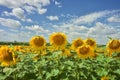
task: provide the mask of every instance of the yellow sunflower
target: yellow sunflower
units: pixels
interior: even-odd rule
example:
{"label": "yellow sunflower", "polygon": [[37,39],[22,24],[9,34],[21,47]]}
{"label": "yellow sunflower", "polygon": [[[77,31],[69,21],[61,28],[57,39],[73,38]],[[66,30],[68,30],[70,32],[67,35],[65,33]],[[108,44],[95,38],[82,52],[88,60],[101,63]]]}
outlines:
{"label": "yellow sunflower", "polygon": [[7,66],[14,65],[16,63],[15,56],[12,50],[11,49],[11,48],[6,47],[8,46],[4,46],[0,48],[0,58],[1,66]]}
{"label": "yellow sunflower", "polygon": [[73,40],[71,47],[71,49],[76,50],[76,49],[84,44],[83,40],[80,38],[76,38],[78,39]]}
{"label": "yellow sunflower", "polygon": [[65,34],[63,33],[57,32],[50,35],[50,44],[55,48],[53,49],[59,50],[60,49],[64,49],[67,43],[66,37],[67,38]]}
{"label": "yellow sunflower", "polygon": [[79,58],[84,58],[93,57],[94,55],[94,49],[92,48],[88,45],[83,45],[79,47],[78,46],[77,53]]}
{"label": "yellow sunflower", "polygon": [[104,76],[100,79],[103,80],[109,80],[109,77]]}
{"label": "yellow sunflower", "polygon": [[107,43],[106,48],[107,46],[108,55],[111,56],[112,56],[112,53],[115,52],[120,52],[120,41],[118,39],[114,39],[112,40],[111,40]]}
{"label": "yellow sunflower", "polygon": [[94,48],[96,47],[96,41],[95,40],[91,38],[87,38],[85,41],[85,44],[89,45]]}
{"label": "yellow sunflower", "polygon": [[45,48],[46,42],[44,38],[45,37],[39,36],[35,36],[30,40],[30,44],[33,48],[41,50]]}

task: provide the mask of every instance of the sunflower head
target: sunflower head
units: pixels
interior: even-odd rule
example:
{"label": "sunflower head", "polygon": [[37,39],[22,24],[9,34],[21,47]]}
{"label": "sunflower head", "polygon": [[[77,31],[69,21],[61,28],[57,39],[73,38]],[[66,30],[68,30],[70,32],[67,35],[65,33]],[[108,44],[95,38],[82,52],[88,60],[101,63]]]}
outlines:
{"label": "sunflower head", "polygon": [[96,41],[94,39],[90,38],[89,38],[85,40],[85,43],[90,46],[94,48],[96,47]]}
{"label": "sunflower head", "polygon": [[44,37],[40,36],[35,36],[30,40],[30,44],[32,47],[42,49],[44,46],[45,48],[46,42],[45,40]]}
{"label": "sunflower head", "polygon": [[120,41],[118,40],[111,40],[108,44],[108,46],[109,48],[114,50],[119,48],[120,46]]}
{"label": "sunflower head", "polygon": [[110,55],[114,52],[120,52],[120,41],[116,39],[112,39],[114,40],[110,40],[107,44],[106,47],[107,45],[107,51],[109,51]]}
{"label": "sunflower head", "polygon": [[1,65],[4,66],[9,66],[15,64],[15,59],[13,51],[12,52],[11,48],[6,47],[8,46],[4,46],[0,48],[0,57]]}
{"label": "sunflower head", "polygon": [[103,80],[109,80],[109,77],[104,76],[100,79]]}
{"label": "sunflower head", "polygon": [[66,36],[64,33],[56,32],[58,33],[54,33],[50,35],[50,43],[53,47],[54,45],[54,48],[58,49],[59,47],[60,49],[64,48],[67,43]]}
{"label": "sunflower head", "polygon": [[76,50],[76,49],[84,44],[83,40],[80,38],[76,38],[78,39],[73,40],[71,47],[71,49]]}
{"label": "sunflower head", "polygon": [[82,58],[86,58],[91,57],[95,54],[94,53],[93,47],[92,49],[89,45],[85,45],[78,47],[77,51],[78,57]]}

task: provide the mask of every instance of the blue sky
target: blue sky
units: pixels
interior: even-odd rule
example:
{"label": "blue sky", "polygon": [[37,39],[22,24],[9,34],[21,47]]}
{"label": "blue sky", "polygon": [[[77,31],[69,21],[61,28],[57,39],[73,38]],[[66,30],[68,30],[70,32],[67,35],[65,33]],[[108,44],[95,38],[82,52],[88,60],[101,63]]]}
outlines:
{"label": "blue sky", "polygon": [[99,44],[106,44],[109,39],[107,37],[109,36],[116,39],[120,39],[120,4],[119,6],[120,0],[72,0],[0,0],[0,41],[12,41],[16,40],[17,41],[23,41],[28,42],[31,38],[32,36],[39,35],[44,36],[48,43],[49,41],[49,35],[53,33],[54,32],[61,32],[65,33],[68,37],[67,40],[70,42],[76,38],[81,37],[79,38],[85,39],[89,37],[94,38],[97,42]]}

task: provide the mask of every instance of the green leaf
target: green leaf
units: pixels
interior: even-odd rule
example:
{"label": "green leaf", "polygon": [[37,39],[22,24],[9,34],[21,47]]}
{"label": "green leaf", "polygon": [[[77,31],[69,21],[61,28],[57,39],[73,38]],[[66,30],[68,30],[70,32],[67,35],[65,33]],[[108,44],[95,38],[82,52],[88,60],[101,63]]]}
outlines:
{"label": "green leaf", "polygon": [[52,74],[48,72],[46,74],[46,78],[47,80],[51,78]]}
{"label": "green leaf", "polygon": [[92,80],[97,80],[96,77],[95,78],[92,74]]}
{"label": "green leaf", "polygon": [[0,74],[0,80],[5,80],[5,79],[7,76]]}
{"label": "green leaf", "polygon": [[53,55],[49,56],[52,58],[60,57],[58,56],[63,52],[61,51],[57,51],[51,54]]}
{"label": "green leaf", "polygon": [[51,73],[53,77],[54,76],[57,76],[59,74],[59,70],[57,69],[53,69]]}
{"label": "green leaf", "polygon": [[101,69],[97,69],[96,72],[99,76],[103,76],[108,75],[108,71],[103,68]]}
{"label": "green leaf", "polygon": [[71,60],[63,62],[67,65],[73,66],[74,65],[73,61],[69,61]]}
{"label": "green leaf", "polygon": [[117,71],[112,71],[115,73],[119,74],[120,76],[120,69],[115,70]]}

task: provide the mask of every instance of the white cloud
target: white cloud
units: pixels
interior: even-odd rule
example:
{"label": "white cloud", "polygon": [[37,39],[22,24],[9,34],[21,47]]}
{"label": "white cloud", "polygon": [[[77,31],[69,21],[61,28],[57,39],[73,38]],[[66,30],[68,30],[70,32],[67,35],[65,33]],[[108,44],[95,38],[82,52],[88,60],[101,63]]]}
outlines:
{"label": "white cloud", "polygon": [[25,23],[25,21],[29,22],[33,22],[29,17],[28,20],[25,16],[25,13],[23,9],[19,8],[15,8],[11,10],[13,11],[9,13],[10,12],[5,11],[1,14],[4,16],[15,16],[22,21],[24,21]]}
{"label": "white cloud", "polygon": [[22,7],[24,8],[22,9],[25,9],[29,14],[34,13],[34,11],[37,9],[35,7],[26,5]]}
{"label": "white cloud", "polygon": [[26,29],[36,31],[42,31],[44,29],[40,26],[38,25],[35,25],[31,26],[26,26]]}
{"label": "white cloud", "polygon": [[12,11],[12,15],[13,15],[21,19],[25,19],[24,10],[20,8],[14,8]]}
{"label": "white cloud", "polygon": [[34,22],[30,19],[26,19],[27,22]]}
{"label": "white cloud", "polygon": [[47,16],[46,18],[52,21],[57,20],[59,20],[58,16]]}
{"label": "white cloud", "polygon": [[13,9],[16,8],[20,8],[25,9],[25,11],[29,12],[27,13],[32,13],[33,10],[36,11],[41,14],[42,12],[42,14],[46,12],[47,10],[48,9],[43,9],[41,8],[50,4],[50,0],[0,0],[0,5]]}
{"label": "white cloud", "polygon": [[46,6],[50,4],[50,0],[37,0],[41,2],[40,3],[44,6]]}
{"label": "white cloud", "polygon": [[47,12],[47,9],[38,9],[38,13],[41,14],[43,14]]}
{"label": "white cloud", "polygon": [[60,5],[61,3],[57,1],[55,1],[55,5]]}
{"label": "white cloud", "polygon": [[26,29],[33,31],[44,33],[49,33],[49,30],[46,30],[42,28],[44,27],[37,25],[33,25],[31,26],[25,26]]}
{"label": "white cloud", "polygon": [[0,28],[0,32],[3,32],[5,30],[1,29]]}
{"label": "white cloud", "polygon": [[76,24],[86,24],[91,23],[102,17],[104,17],[109,14],[111,14],[117,11],[99,11],[101,12],[96,12],[82,16],[79,17],[72,20],[73,23]]}
{"label": "white cloud", "polygon": [[11,19],[1,18],[0,19],[0,25],[12,28],[16,28],[21,26],[21,23],[19,21]]}
{"label": "white cloud", "polygon": [[108,35],[115,34],[118,30],[114,28],[100,22],[97,22],[95,26],[90,28],[88,33],[91,35]]}
{"label": "white cloud", "polygon": [[59,8],[62,7],[61,3],[55,0],[56,1],[52,1],[56,4],[55,5],[59,7]]}
{"label": "white cloud", "polygon": [[109,22],[120,22],[120,16],[117,16],[115,15],[110,17],[107,19]]}
{"label": "white cloud", "polygon": [[1,5],[5,6],[9,8],[14,8],[21,7],[23,3],[22,0],[0,0],[0,5]]}

